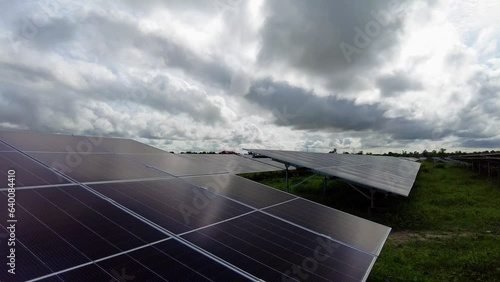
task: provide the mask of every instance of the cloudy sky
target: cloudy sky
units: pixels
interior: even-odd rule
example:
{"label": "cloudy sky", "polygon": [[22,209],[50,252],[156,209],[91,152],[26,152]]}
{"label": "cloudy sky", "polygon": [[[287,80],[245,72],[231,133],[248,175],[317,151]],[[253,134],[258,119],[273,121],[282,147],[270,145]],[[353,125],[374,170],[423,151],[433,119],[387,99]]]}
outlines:
{"label": "cloudy sky", "polygon": [[76,1],[62,0],[40,1],[0,1],[0,128],[125,137],[137,139],[169,150],[239,150],[246,147],[318,151],[338,150],[379,152],[446,148],[455,150],[500,149],[500,144],[500,4],[499,0],[377,1],[353,0],[254,0],[208,0]]}

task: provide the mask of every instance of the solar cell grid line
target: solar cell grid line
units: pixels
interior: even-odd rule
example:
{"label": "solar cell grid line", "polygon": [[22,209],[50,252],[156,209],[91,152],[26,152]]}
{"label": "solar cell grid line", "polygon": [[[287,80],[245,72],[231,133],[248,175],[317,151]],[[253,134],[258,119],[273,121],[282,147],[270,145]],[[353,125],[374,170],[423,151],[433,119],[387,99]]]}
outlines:
{"label": "solar cell grid line", "polygon": [[[90,261],[90,259],[83,254],[73,245],[33,215],[20,204],[17,204],[16,217],[18,221],[23,223],[16,226],[16,241],[29,249],[40,262],[44,262],[52,271],[63,269]],[[17,272],[25,271],[20,265],[16,267]],[[29,227],[29,231],[21,227],[23,226]],[[5,228],[4,223],[0,221],[0,224]],[[44,242],[43,246],[36,242]],[[5,196],[1,193],[0,197]]]}
{"label": "solar cell grid line", "polygon": [[[70,266],[57,259],[63,257],[65,262],[68,259],[65,257],[68,252],[71,256],[71,251],[68,250],[56,251],[61,249],[58,241],[53,242],[52,236],[45,239],[43,235],[48,233],[39,228],[42,225],[46,226],[49,232],[54,232],[58,238],[64,238],[65,242],[73,242],[72,247],[81,245],[79,240],[73,240],[61,233],[61,229],[66,233],[83,233],[80,237],[89,244],[94,244],[87,249],[99,250],[95,246],[99,246],[99,249],[105,248],[102,244],[99,244],[100,240],[95,240],[89,237],[87,233],[76,230],[67,221],[59,220],[61,215],[48,209],[47,206],[42,204],[43,199],[30,197],[28,196],[39,194],[35,191],[24,191],[18,193],[17,197],[18,201],[18,208],[22,208],[25,210],[41,224],[34,222],[21,210],[17,209],[16,213],[19,219],[23,224],[18,226],[16,232],[18,241],[24,242],[32,248],[35,253],[42,257],[41,261],[47,261],[52,268],[51,272],[61,266]],[[95,230],[95,233],[103,234],[110,239],[115,241],[120,247],[132,247],[150,240],[164,237],[163,233],[159,232],[154,229],[148,230],[147,225],[134,219],[135,224],[129,221],[131,225],[135,226],[137,235],[133,235],[137,238],[130,246],[131,240],[119,235],[120,230],[113,228],[112,222],[106,222],[100,219],[90,217],[91,212],[88,210],[82,210],[73,202],[69,202],[68,198],[64,198],[62,202],[60,200],[58,207],[63,203],[67,203],[66,209],[73,207],[72,213],[80,218],[75,221],[84,221],[88,224],[93,224],[91,230]],[[91,256],[88,252],[79,247],[77,252],[73,252],[73,254],[80,254]],[[93,199],[80,199],[83,200],[90,200],[93,205],[98,205],[99,199],[94,196]],[[93,195],[82,189],[75,189],[65,188],[71,191],[78,191],[79,196],[84,192]],[[127,214],[121,212],[121,214],[116,216],[117,220],[126,219]],[[47,218],[55,217],[55,224],[48,222]],[[121,230],[123,234],[132,234],[132,230]],[[44,244],[52,251],[49,252],[43,248]],[[114,207],[105,203],[114,209],[120,211]],[[42,245],[38,244],[41,241],[45,243]],[[25,206],[31,207],[26,210]],[[18,269],[23,267],[19,264]],[[44,190],[45,194],[49,189]],[[105,229],[98,227],[105,226]],[[58,197],[52,197],[53,200]],[[39,217],[42,212],[42,218]],[[54,243],[52,247],[50,242]],[[79,264],[85,261],[79,261]],[[54,188],[53,191],[58,190]],[[3,193],[1,195],[5,197]]]}
{"label": "solar cell grid line", "polygon": [[0,188],[5,188],[9,187],[7,174],[9,170],[14,170],[16,175],[15,182],[17,188],[28,186],[53,185],[61,184],[69,182],[52,171],[27,157],[21,153],[17,152],[0,152]]}
{"label": "solar cell grid line", "polygon": [[[223,258],[231,258],[233,263],[237,266],[244,267],[248,271],[268,281],[287,280],[293,279],[302,280],[293,270],[309,262],[309,258],[316,256],[324,259],[311,262],[314,266],[304,273],[310,281],[361,281],[373,260],[374,256],[331,241],[327,243],[326,239],[277,219],[268,216],[260,212],[256,212],[240,218],[181,236]],[[326,246],[325,250],[320,248]]]}
{"label": "solar cell grid line", "polygon": [[[95,264],[85,265],[73,270],[69,270],[56,276],[66,281],[89,281],[89,276],[93,276],[96,264],[107,270],[106,274],[119,281],[125,281],[129,280],[136,281],[165,280],[176,281],[252,281],[204,256],[197,255],[195,251],[174,240],[169,240],[151,246],[128,252],[127,253],[96,261]],[[35,279],[30,281],[50,281],[46,278]],[[152,276],[146,268],[157,274]],[[174,255],[166,255],[170,253]],[[101,272],[98,277],[101,277]]]}
{"label": "solar cell grid line", "polygon": [[90,185],[90,187],[106,196],[155,222],[165,228],[175,233],[180,233],[235,216],[250,211],[250,209],[235,202],[216,195],[206,197],[206,191],[183,180],[175,178],[155,181],[148,181],[132,183],[124,183],[102,184]]}
{"label": "solar cell grid line", "polygon": [[[110,220],[100,214],[72,197],[62,197],[67,195],[55,189],[46,189],[41,193],[34,190],[18,195],[20,206],[24,207],[28,206],[30,214],[49,228],[68,241],[74,242],[73,245],[82,253],[92,259],[98,258],[117,251],[141,245],[148,242],[145,238],[158,239],[164,237],[161,233],[149,228],[144,224],[135,220],[135,224],[138,225],[135,230],[127,230],[115,224]],[[93,248],[94,244],[100,244],[98,248]],[[94,196],[93,201],[100,201]],[[85,238],[84,240],[78,240],[77,238]]]}
{"label": "solar cell grid line", "polygon": [[48,166],[53,168],[79,182],[107,181],[112,180],[147,178],[154,178],[169,177],[166,174],[154,169],[148,168],[119,155],[113,154],[106,155],[102,154],[70,155],[63,153],[27,153],[32,157]]}
{"label": "solar cell grid line", "polygon": [[284,220],[325,235],[344,243],[353,248],[376,255],[378,255],[388,236],[391,228],[351,215],[304,199],[299,199],[285,204],[276,206],[265,211],[269,215],[276,216]]}
{"label": "solar cell grid line", "polygon": [[[15,249],[17,270],[15,276],[8,274],[6,269],[0,272],[0,281],[25,281],[31,278],[39,276],[53,271],[44,262],[35,255],[24,245],[22,241],[16,239],[16,244]],[[0,254],[2,261],[2,265],[7,265],[7,262],[2,260],[8,256],[7,249],[9,248],[2,247],[0,250]],[[0,233],[6,232],[8,233],[7,229],[4,226],[0,225]],[[18,270],[24,265],[29,265],[30,267],[21,271]]]}
{"label": "solar cell grid line", "polygon": [[[138,250],[151,246],[153,246],[165,241],[172,240],[172,237],[169,237],[150,243],[131,249],[118,253],[105,257],[101,258],[81,264],[70,267],[56,272],[52,272],[48,274],[42,276],[38,276],[28,281],[42,281],[42,280],[46,281],[47,279],[55,276],[58,277],[62,274],[69,272],[75,271],[80,272],[80,269],[84,269],[88,266],[93,265],[101,261],[102,261],[129,253]],[[87,280],[82,280],[85,281]]]}

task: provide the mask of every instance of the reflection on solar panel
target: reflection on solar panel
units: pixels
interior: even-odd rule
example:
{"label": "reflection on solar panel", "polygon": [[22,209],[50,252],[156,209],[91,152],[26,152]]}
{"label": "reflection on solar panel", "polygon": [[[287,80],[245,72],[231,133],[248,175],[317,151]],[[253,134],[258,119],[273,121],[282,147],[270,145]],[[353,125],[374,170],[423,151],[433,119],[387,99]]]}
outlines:
{"label": "reflection on solar panel", "polygon": [[121,156],[112,154],[86,154],[48,153],[27,153],[31,156],[58,170],[79,182],[87,182],[104,181],[134,179],[169,177],[165,173],[152,169]]}
{"label": "reflection on solar panel", "polygon": [[[116,153],[139,154],[169,154],[164,151],[142,143],[138,142],[134,140],[127,139],[113,138],[103,138],[99,139],[95,139],[97,146],[107,151]],[[87,137],[84,139],[88,139],[92,142],[92,138]]]}
{"label": "reflection on solar panel", "polygon": [[38,133],[26,131],[0,131],[0,140],[1,140],[25,152],[29,151],[48,152],[75,152],[77,151],[89,153],[94,152],[103,152],[104,150],[95,146],[102,138],[98,137],[90,137],[86,139],[79,137],[67,135],[49,134]]}
{"label": "reflection on solar panel", "polygon": [[351,155],[287,151],[248,149],[246,150],[261,155],[269,157],[277,161],[290,164],[295,166],[308,168],[320,173],[327,175],[341,178],[353,183],[390,192],[404,196],[408,196],[413,185],[417,174],[420,167],[420,163],[414,162],[392,157],[357,155]]}
{"label": "reflection on solar panel", "polygon": [[284,168],[276,166],[256,161],[239,156],[235,155],[217,155],[191,154],[182,155],[194,162],[199,162],[206,163],[208,167],[219,167],[220,169],[233,174],[242,173],[258,172],[271,171],[281,170]]}
{"label": "reflection on solar panel", "polygon": [[246,179],[241,177],[227,174],[218,174],[220,175],[204,176],[198,176],[186,178],[187,181],[193,184],[207,189],[250,206],[261,209],[296,198],[296,196],[273,189],[269,189],[269,187]]}
{"label": "reflection on solar panel", "polygon": [[235,155],[219,155],[197,154],[183,154],[179,155],[171,154],[123,154],[126,156],[146,165],[154,167],[173,175],[178,176],[201,175],[206,174],[229,173],[239,173],[260,172],[282,170],[280,168]]}
{"label": "reflection on solar panel", "polygon": [[[40,134],[28,132],[14,133],[0,132],[0,139],[16,148],[5,153],[0,146],[0,166],[4,180],[9,169],[16,170],[16,186],[30,186],[16,191],[16,209],[14,217],[16,226],[16,276],[4,271],[0,272],[0,281],[113,281],[258,281],[264,280],[299,281],[365,281],[391,229],[317,204],[234,175],[234,173],[274,170],[278,168],[271,163],[264,163],[233,155],[174,155],[131,140],[105,138],[95,139],[84,137]],[[9,236],[8,222],[4,219],[0,224],[0,240]],[[0,264],[8,265],[8,248],[0,248]],[[7,189],[0,188],[0,201],[6,203],[9,196]],[[91,150],[83,149],[82,144],[92,144]]]}

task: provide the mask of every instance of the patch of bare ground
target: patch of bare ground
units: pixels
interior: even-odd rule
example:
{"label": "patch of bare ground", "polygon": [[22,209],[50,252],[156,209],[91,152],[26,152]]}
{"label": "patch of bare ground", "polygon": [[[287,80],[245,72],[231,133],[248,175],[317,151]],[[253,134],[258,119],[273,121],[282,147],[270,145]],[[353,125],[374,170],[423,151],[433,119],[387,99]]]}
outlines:
{"label": "patch of bare ground", "polygon": [[456,237],[474,237],[483,234],[491,234],[491,232],[460,232],[438,231],[422,231],[418,232],[402,231],[391,232],[388,240],[395,243],[405,243],[409,241],[418,240],[441,239],[448,239]]}

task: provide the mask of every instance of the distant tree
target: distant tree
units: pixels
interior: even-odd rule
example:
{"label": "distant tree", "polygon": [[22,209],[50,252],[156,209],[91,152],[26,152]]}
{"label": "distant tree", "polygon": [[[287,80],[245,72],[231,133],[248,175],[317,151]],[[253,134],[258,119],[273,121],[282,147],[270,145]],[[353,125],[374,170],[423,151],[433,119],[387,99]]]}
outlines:
{"label": "distant tree", "polygon": [[445,148],[441,148],[439,151],[439,156],[443,157],[446,156],[446,149]]}
{"label": "distant tree", "polygon": [[335,147],[333,150],[328,153],[330,153],[337,154],[337,150]]}
{"label": "distant tree", "polygon": [[345,151],[344,150],[343,154],[349,154],[349,152]]}
{"label": "distant tree", "polygon": [[363,151],[358,151],[360,152],[356,153],[358,155],[363,155]]}

